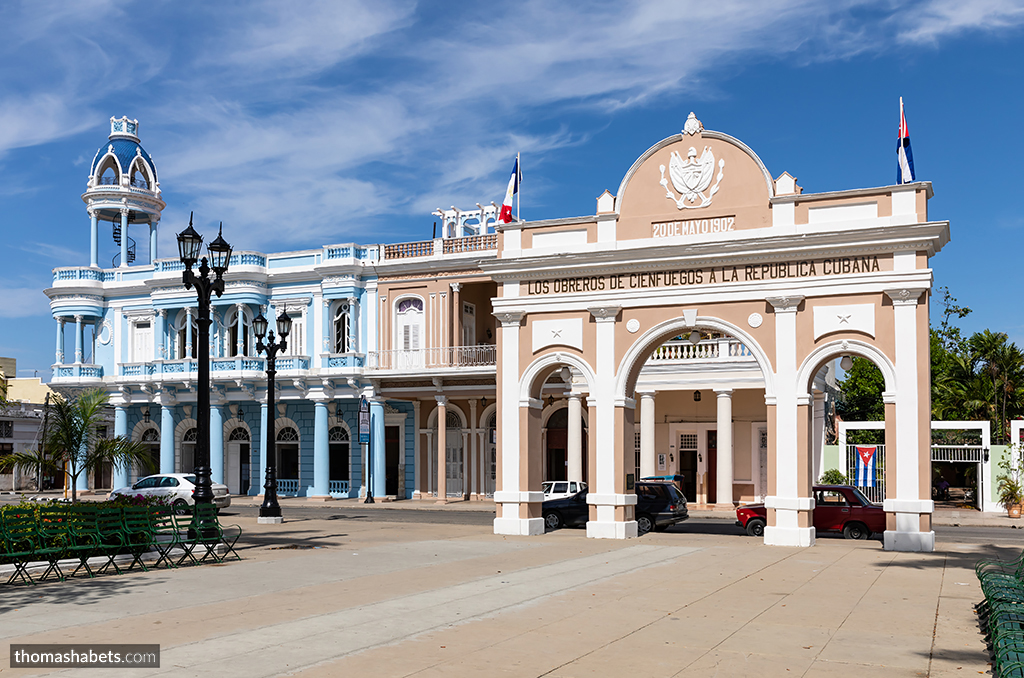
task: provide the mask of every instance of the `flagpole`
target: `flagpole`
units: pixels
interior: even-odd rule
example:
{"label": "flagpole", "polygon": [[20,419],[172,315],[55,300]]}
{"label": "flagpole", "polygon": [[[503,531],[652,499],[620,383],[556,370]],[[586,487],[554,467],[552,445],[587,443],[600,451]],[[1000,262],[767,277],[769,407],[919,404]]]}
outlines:
{"label": "flagpole", "polygon": [[519,196],[522,192],[522,181],[518,180],[521,175],[522,177],[522,165],[519,164],[519,154],[515,154],[515,184],[518,189],[515,193],[515,221],[522,221],[522,214],[519,210]]}

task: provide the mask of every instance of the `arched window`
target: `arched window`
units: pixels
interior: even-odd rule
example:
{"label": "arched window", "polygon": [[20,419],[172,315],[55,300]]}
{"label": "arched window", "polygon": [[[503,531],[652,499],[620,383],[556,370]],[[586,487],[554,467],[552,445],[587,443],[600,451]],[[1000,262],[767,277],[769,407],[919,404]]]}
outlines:
{"label": "arched window", "polygon": [[98,173],[98,185],[119,185],[120,169],[116,160],[111,154],[104,161]]}
{"label": "arched window", "polygon": [[[423,308],[423,300],[413,297],[407,297],[397,301],[396,314],[396,334],[395,338],[396,348],[402,351],[416,352],[415,354],[403,356],[402,363],[394,367],[413,367],[421,363],[422,357],[418,354],[422,346]],[[407,364],[411,360],[416,364]]]}
{"label": "arched window", "polygon": [[225,315],[226,335],[227,343],[224,354],[229,357],[240,356],[253,356],[254,342],[251,325],[252,317],[251,311],[246,306],[241,306],[241,342],[239,338],[239,306],[235,305]]}
{"label": "arched window", "polygon": [[329,481],[350,481],[350,432],[340,425],[330,428],[328,437],[329,445]]}
{"label": "arched window", "polygon": [[195,453],[197,438],[197,428],[191,428],[186,430],[182,438],[180,464],[180,472],[191,472],[195,467]]}
{"label": "arched window", "polygon": [[348,301],[343,301],[336,304],[333,320],[333,334],[334,336],[333,347],[333,353],[347,353],[355,350],[354,343],[352,313],[353,309]]}
{"label": "arched window", "polygon": [[278,431],[276,437],[277,443],[276,447],[278,459],[278,478],[299,481],[299,435],[297,430],[290,426],[285,426]]}
{"label": "arched window", "polygon": [[141,442],[148,443],[155,442],[159,443],[159,433],[156,429],[150,428],[144,431],[142,435]]}
{"label": "arched window", "polygon": [[250,441],[250,435],[248,431],[243,427],[237,427],[233,429],[229,435],[229,441]]}
{"label": "arched window", "polygon": [[[183,308],[177,315],[171,327],[174,338],[173,356],[178,359],[191,358],[195,359],[198,355],[198,326],[195,313],[190,313]],[[188,330],[188,326],[191,318],[191,334]]]}
{"label": "arched window", "polygon": [[137,158],[133,163],[130,175],[130,185],[137,188],[150,189],[150,183],[148,173],[145,168],[141,158]]}

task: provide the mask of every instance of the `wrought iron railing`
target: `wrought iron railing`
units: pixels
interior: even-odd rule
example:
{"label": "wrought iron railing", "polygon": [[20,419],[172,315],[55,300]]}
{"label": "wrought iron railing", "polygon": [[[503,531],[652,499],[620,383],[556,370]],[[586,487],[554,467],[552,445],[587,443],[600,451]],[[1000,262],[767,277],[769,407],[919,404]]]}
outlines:
{"label": "wrought iron railing", "polygon": [[[873,503],[881,504],[885,497],[885,444],[865,445],[847,444],[847,474],[848,484],[855,486]],[[867,448],[875,448],[873,457],[875,473],[873,479],[869,478],[866,484],[857,478],[857,473],[858,447]]]}

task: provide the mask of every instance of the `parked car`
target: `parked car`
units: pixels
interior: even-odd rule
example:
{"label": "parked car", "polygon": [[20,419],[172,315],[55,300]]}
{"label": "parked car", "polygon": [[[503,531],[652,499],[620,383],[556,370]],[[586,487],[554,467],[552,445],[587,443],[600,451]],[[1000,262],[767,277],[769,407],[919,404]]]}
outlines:
{"label": "parked car", "polygon": [[546,481],[542,483],[542,487],[544,494],[544,500],[570,497],[587,488],[587,484],[583,482],[573,481]]}
{"label": "parked car", "polygon": [[[874,533],[884,532],[886,528],[886,515],[882,507],[872,504],[857,487],[836,485],[817,485],[812,488],[816,506],[813,511],[813,521],[816,532],[842,532],[847,539],[867,539]],[[737,525],[744,528],[749,535],[759,537],[763,536],[766,519],[766,510],[763,504],[750,504],[737,509]]]}
{"label": "parked car", "polygon": [[[196,478],[194,474],[173,473],[151,475],[139,480],[131,486],[113,490],[108,496],[109,500],[119,495],[130,496],[165,496],[178,513],[186,513],[194,503],[193,494],[195,487]],[[212,483],[212,489],[214,496],[214,503],[218,509],[228,508],[231,502],[227,486],[220,483]]]}
{"label": "parked car", "polygon": [[[685,497],[673,484],[666,482],[638,482],[635,486],[637,501],[634,512],[639,534],[645,534],[653,529],[660,531],[688,518],[688,511]],[[584,490],[572,496],[543,501],[543,514],[547,529],[557,529],[563,526],[584,526],[589,519],[589,508],[586,500],[588,490]]]}

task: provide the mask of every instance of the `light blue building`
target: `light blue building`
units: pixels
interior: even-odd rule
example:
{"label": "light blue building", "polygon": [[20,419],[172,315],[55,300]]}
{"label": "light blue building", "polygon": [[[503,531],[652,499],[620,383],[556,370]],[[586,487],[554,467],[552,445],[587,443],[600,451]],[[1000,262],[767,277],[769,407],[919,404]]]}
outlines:
{"label": "light blue building", "polygon": [[[213,481],[226,483],[233,494],[261,495],[266,465],[266,360],[256,354],[251,321],[261,312],[271,320],[286,310],[294,321],[287,348],[277,359],[278,401],[275,406],[279,491],[282,495],[343,498],[365,492],[363,453],[357,435],[358,403],[363,395],[370,399],[374,438],[382,460],[374,481],[374,495],[411,496],[413,482],[398,488],[383,467],[385,408],[392,415],[412,412],[409,402],[386,402],[363,377],[377,280],[372,265],[379,257],[379,247],[341,244],[310,250],[269,254],[245,250],[244,232],[224,234],[237,249],[230,260],[224,295],[212,300],[211,351],[211,464]],[[196,293],[183,287],[179,257],[159,258],[157,236],[163,203],[157,168],[140,142],[137,120],[111,118],[111,134],[93,158],[84,199],[91,222],[89,265],[54,269],[52,287],[46,290],[56,324],[56,356],[52,386],[67,392],[98,386],[108,391],[115,409],[114,432],[147,443],[159,472],[192,471],[196,439],[197,307]],[[117,488],[134,481],[139,471],[114,471],[112,485]],[[411,425],[408,429],[410,466],[415,444]],[[111,260],[100,254],[109,248],[115,252]],[[88,488],[83,474],[79,490]]]}

